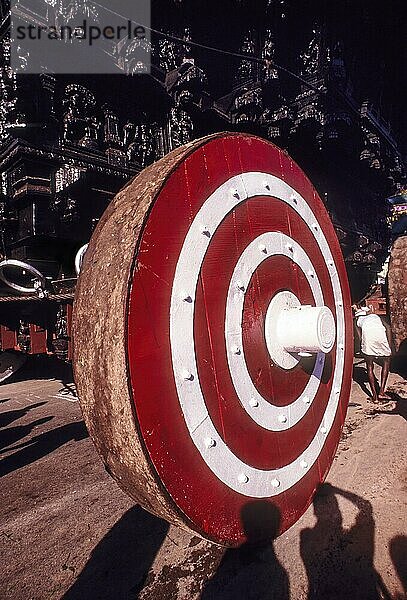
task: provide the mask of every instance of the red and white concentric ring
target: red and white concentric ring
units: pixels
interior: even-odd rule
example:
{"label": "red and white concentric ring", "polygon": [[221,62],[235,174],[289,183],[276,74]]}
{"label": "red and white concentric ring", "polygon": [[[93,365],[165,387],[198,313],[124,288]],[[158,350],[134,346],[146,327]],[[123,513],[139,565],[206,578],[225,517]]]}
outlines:
{"label": "red and white concentric ring", "polygon": [[[290,428],[294,425],[305,415],[316,395],[324,367],[325,357],[324,353],[319,353],[312,373],[306,387],[300,397],[294,400],[288,405],[284,407],[276,407],[261,396],[251,378],[246,363],[242,335],[242,327],[244,304],[244,292],[242,288],[247,289],[250,280],[258,265],[269,257],[279,255],[286,256],[301,268],[310,286],[317,307],[325,305],[321,286],[311,261],[300,245],[287,235],[277,232],[269,232],[257,237],[246,249],[239,258],[230,283],[226,308],[225,335],[229,369],[236,392],[242,405],[254,421],[266,430],[278,431]],[[295,363],[299,362],[294,358]]]}
{"label": "red and white concentric ring", "polygon": [[[178,258],[171,294],[170,319],[171,356],[178,399],[189,434],[205,463],[218,479],[231,489],[245,496],[261,498],[274,496],[289,489],[301,480],[318,459],[335,419],[338,406],[344,368],[345,324],[342,293],[338,274],[329,245],[315,215],[304,198],[289,185],[274,175],[260,172],[246,172],[230,178],[213,192],[202,205],[191,223]],[[219,434],[208,412],[200,383],[195,351],[194,328],[194,307],[199,274],[212,237],[226,216],[242,202],[256,196],[277,198],[295,210],[311,232],[323,256],[330,276],[335,304],[337,332],[336,341],[336,358],[331,390],[323,417],[308,447],[291,462],[277,469],[267,470],[256,468],[244,462],[232,452]],[[307,403],[303,402],[304,396],[313,397],[317,391],[321,365],[320,355],[305,392],[283,410],[289,417],[286,422],[279,421],[281,410],[259,397],[257,415],[251,410],[250,401],[254,393],[259,394],[251,381],[243,352],[230,354],[229,348],[242,348],[239,326],[242,310],[242,298],[233,306],[233,290],[228,298],[225,332],[229,367],[236,392],[243,407],[258,424],[265,429],[275,431],[289,428],[300,421],[307,411]],[[269,232],[257,245],[259,251],[289,256],[303,271],[309,283],[317,306],[323,306],[323,294],[310,258],[297,242],[276,232]],[[239,280],[243,288],[247,283],[250,271],[254,271],[259,263],[251,257],[251,243],[237,262],[236,270],[249,258],[246,274],[239,272],[234,282],[236,269],[229,287],[229,292]]]}

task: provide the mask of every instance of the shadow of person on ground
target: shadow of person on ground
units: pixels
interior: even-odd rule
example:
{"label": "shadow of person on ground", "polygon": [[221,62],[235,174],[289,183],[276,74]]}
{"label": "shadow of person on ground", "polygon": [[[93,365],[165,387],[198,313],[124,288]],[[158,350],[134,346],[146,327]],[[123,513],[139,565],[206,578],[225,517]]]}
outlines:
{"label": "shadow of person on ground", "polygon": [[94,549],[86,565],[71,587],[61,599],[66,600],[136,600],[143,586],[152,563],[167,533],[169,526],[166,522],[146,512],[140,506],[136,506],[124,514]]}
{"label": "shadow of person on ground", "polygon": [[19,426],[6,428],[1,432],[0,441],[0,454],[7,452],[7,447],[18,442],[31,433],[34,428],[39,426],[48,422],[54,418],[53,416],[49,416],[37,420],[30,423],[26,425]]}
{"label": "shadow of person on ground", "polygon": [[23,417],[28,414],[28,412],[36,408],[39,408],[47,403],[44,401],[27,406],[22,409],[4,412],[0,414],[0,428],[3,428],[9,425],[15,421]]}
{"label": "shadow of person on ground", "polygon": [[62,385],[62,388],[58,390],[58,396],[61,397],[65,397],[73,399],[78,399],[78,397],[76,387],[74,383],[73,382],[69,382],[61,381]]}
{"label": "shadow of person on ground", "polygon": [[373,414],[378,414],[399,415],[403,417],[407,422],[407,398],[404,398],[394,392],[389,391],[387,392],[391,399],[391,403],[395,401],[395,405],[391,409],[387,408],[388,402],[384,405],[383,409],[378,408],[373,411],[372,410]]}
{"label": "shadow of person on ground", "polygon": [[280,524],[280,513],[278,508],[269,502],[263,500],[259,500],[246,504],[242,509],[241,518],[247,541],[239,548],[226,550],[214,577],[206,584],[200,600],[290,600],[289,579],[287,573],[276,556],[274,548],[274,540],[278,535]]}
{"label": "shadow of person on ground", "polygon": [[401,600],[407,596],[407,537],[399,535],[393,538],[390,543],[389,550],[391,558],[396,570],[399,579],[403,587],[404,593],[403,595],[396,596],[394,600]]}
{"label": "shadow of person on ground", "polygon": [[358,363],[358,364],[353,366],[353,379],[359,386],[366,395],[370,397],[372,393],[368,387],[368,380],[366,368],[365,366],[360,366],[360,364],[366,365],[363,360],[362,363]]}
{"label": "shadow of person on ground", "polygon": [[[314,499],[313,505],[317,522],[314,528],[302,529],[300,536],[300,552],[306,570],[309,583],[308,600],[318,600],[325,598],[331,600],[390,600],[391,597],[380,576],[375,570],[373,562],[374,554],[374,536],[375,526],[371,503],[353,493],[323,483]],[[354,524],[348,529],[343,529],[343,522],[336,495],[340,495],[352,503],[358,511]]]}
{"label": "shadow of person on ground", "polygon": [[71,423],[51,430],[30,439],[26,442],[8,448],[8,451],[19,450],[3,459],[0,463],[0,477],[1,477],[20,468],[32,463],[39,459],[44,457],[71,440],[79,441],[89,436],[83,421]]}
{"label": "shadow of person on ground", "polygon": [[66,384],[70,385],[73,381],[72,366],[68,363],[57,357],[43,354],[44,355],[28,355],[24,365],[4,381],[5,384],[8,384],[27,381],[32,379],[41,380],[49,380],[54,379],[61,382],[64,386]]}

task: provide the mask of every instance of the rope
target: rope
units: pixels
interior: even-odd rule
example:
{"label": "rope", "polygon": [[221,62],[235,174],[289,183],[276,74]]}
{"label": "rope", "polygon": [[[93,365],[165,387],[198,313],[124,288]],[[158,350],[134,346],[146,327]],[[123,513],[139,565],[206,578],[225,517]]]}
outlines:
{"label": "rope", "polygon": [[67,292],[69,293],[54,294],[50,294],[44,298],[40,298],[36,295],[16,296],[0,296],[0,303],[9,302],[44,302],[48,301],[53,302],[66,301],[73,300],[74,296],[74,292]]}

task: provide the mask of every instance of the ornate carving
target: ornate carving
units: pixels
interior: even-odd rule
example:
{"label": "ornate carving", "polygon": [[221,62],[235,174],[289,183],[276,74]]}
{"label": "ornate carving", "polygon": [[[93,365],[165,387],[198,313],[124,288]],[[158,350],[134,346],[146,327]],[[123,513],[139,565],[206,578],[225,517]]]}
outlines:
{"label": "ornate carving", "polygon": [[[377,240],[386,236],[377,229],[383,222],[383,199],[392,187],[403,182],[403,162],[389,128],[374,110],[370,102],[363,105],[360,115],[354,116],[355,98],[372,93],[363,89],[363,80],[354,79],[357,95],[353,92],[344,59],[353,49],[338,42],[341,29],[333,24],[308,29],[306,43],[301,49],[295,35],[287,36],[296,12],[285,8],[282,0],[267,0],[264,21],[255,27],[255,13],[249,23],[241,49],[245,57],[236,73],[224,78],[224,88],[216,75],[212,80],[214,70],[222,74],[236,62],[229,57],[209,53],[207,61],[212,89],[208,88],[206,75],[192,57],[191,32],[171,19],[166,28],[169,33],[182,39],[178,42],[159,36],[154,38],[154,49],[146,42],[123,40],[116,46],[129,74],[143,69],[137,64],[138,53],[154,52],[154,81],[143,89],[147,97],[140,102],[132,96],[140,88],[129,81],[128,91],[121,87],[124,103],[113,111],[102,106],[115,91],[105,89],[105,82],[96,77],[90,84],[65,86],[66,78],[45,73],[36,78],[14,77],[7,65],[10,53],[7,38],[1,39],[0,76],[0,139],[3,161],[2,192],[8,198],[0,200],[0,219],[4,225],[6,248],[10,240],[20,243],[22,238],[7,204],[26,193],[41,193],[44,208],[47,202],[44,190],[48,184],[30,180],[25,189],[23,180],[31,174],[17,171],[17,166],[32,163],[42,165],[41,176],[45,181],[52,169],[59,167],[55,175],[55,192],[51,201],[55,213],[48,217],[61,225],[61,220],[73,224],[78,209],[86,205],[93,182],[100,178],[99,194],[106,189],[110,198],[122,181],[175,147],[215,128],[245,129],[277,140],[278,146],[294,148],[296,156],[309,160],[311,170],[318,165],[317,148],[346,159],[352,165],[348,172],[349,193],[334,194],[339,223],[347,220],[339,209],[346,206],[348,213],[357,215],[358,230],[363,231],[363,224],[375,222]],[[46,0],[49,13],[54,13],[59,26],[73,18],[78,25],[78,14],[86,14],[88,21],[95,21],[99,10],[97,0]],[[276,70],[273,65],[274,58],[289,68],[296,69],[284,54],[288,43],[301,59],[297,64],[305,79],[323,93],[319,93]],[[324,184],[330,193],[337,186],[334,163],[331,171],[323,172]],[[351,189],[352,178],[358,181],[363,178],[364,199],[358,199],[358,185]],[[250,11],[250,0],[236,0],[236,10]],[[182,23],[195,25],[195,18],[188,10]],[[216,36],[208,32],[207,44],[219,45]],[[281,11],[287,13],[287,26],[281,27]],[[252,56],[269,62],[261,64],[251,61]],[[61,227],[65,235],[76,227]],[[83,171],[93,174],[78,181]],[[50,214],[45,211],[37,216],[46,219]],[[385,109],[388,94],[384,93],[382,100]],[[62,96],[63,106],[54,104]],[[137,108],[147,112],[138,117]],[[345,221],[355,231],[356,224]],[[79,77],[71,81],[86,81]],[[365,165],[373,170],[366,173]],[[61,143],[56,143],[57,132]],[[205,42],[204,37],[195,40]]]}
{"label": "ornate carving", "polygon": [[381,150],[381,146],[379,137],[366,125],[362,125],[361,129],[363,133],[363,148],[360,154],[360,160],[366,163],[370,168],[375,169],[381,169],[383,165],[382,163]]}
{"label": "ornate carving", "polygon": [[126,126],[129,135],[133,135],[133,130],[134,134],[133,141],[128,145],[127,155],[130,161],[137,162],[140,166],[144,167],[154,161],[155,153],[155,149],[154,138],[152,130],[148,125],[142,124],[134,128],[127,126],[132,125],[131,123]]}
{"label": "ornate carving", "polygon": [[7,205],[5,199],[0,199],[0,231],[3,232],[4,230],[4,225],[7,223],[8,219],[8,210]]}
{"label": "ornate carving", "polygon": [[[254,62],[246,59],[242,59],[239,65],[236,79],[238,83],[242,83],[255,80],[257,77],[259,66]],[[254,56],[256,50],[255,35],[254,31],[250,30],[246,35],[239,51],[243,54]]]}
{"label": "ornate carving", "polygon": [[288,105],[283,103],[278,109],[274,110],[267,108],[264,110],[259,119],[259,124],[266,129],[268,138],[273,139],[281,136],[288,132],[288,130],[292,127],[293,119],[293,110]]}
{"label": "ornate carving", "polygon": [[104,141],[107,147],[121,148],[123,145],[119,130],[119,120],[117,115],[105,104],[102,108],[105,122],[104,127]]}
{"label": "ornate carving", "polygon": [[59,305],[59,306],[56,318],[55,329],[55,334],[57,339],[68,339],[67,319],[66,308],[64,305]]}
{"label": "ornate carving", "polygon": [[152,48],[150,41],[146,38],[134,38],[127,46],[122,60],[119,60],[119,65],[128,75],[148,73],[149,69],[149,63],[151,62]]}
{"label": "ornate carving", "polygon": [[181,92],[188,91],[195,101],[197,101],[207,83],[207,78],[203,70],[195,65],[194,59],[184,59],[184,60],[181,66],[167,75],[165,83],[166,88],[169,93],[174,94],[176,100]]}
{"label": "ornate carving", "polygon": [[322,57],[321,50],[321,32],[320,28],[315,26],[312,31],[312,37],[306,50],[306,51],[301,54],[300,57],[302,63],[301,74],[310,76],[318,73],[320,68],[320,62]]}
{"label": "ornate carving", "polygon": [[63,141],[70,143],[75,143],[82,146],[90,148],[98,148],[98,135],[100,124],[96,116],[96,101],[92,93],[86,88],[77,84],[72,84],[66,87],[63,102]]}
{"label": "ornate carving", "polygon": [[98,148],[98,134],[100,126],[100,123],[94,114],[85,120],[84,129],[85,127],[85,133],[83,137],[79,142],[79,145],[87,148],[96,149]]}
{"label": "ornate carving", "polygon": [[251,87],[243,87],[240,92],[236,97],[234,101],[234,105],[232,111],[234,115],[233,121],[236,123],[247,121],[256,121],[260,116],[262,108],[262,90],[260,86],[256,85]]}
{"label": "ornate carving", "polygon": [[130,121],[129,120],[123,128],[124,139],[123,142],[125,148],[128,148],[130,144],[134,141],[135,135],[136,125]]}
{"label": "ornate carving", "polygon": [[265,38],[263,46],[261,55],[265,62],[265,64],[262,69],[264,81],[267,81],[271,79],[278,79],[278,71],[273,67],[273,63],[275,51],[275,45],[272,32],[270,29],[266,29]]}
{"label": "ornate carving", "polygon": [[176,106],[171,109],[169,121],[169,129],[172,148],[175,148],[189,142],[193,137],[193,133],[194,127],[192,118],[184,108],[185,105],[190,97],[190,93],[185,91],[180,94]]}
{"label": "ornate carving", "polygon": [[78,181],[84,171],[83,169],[79,168],[73,164],[66,164],[56,171],[55,176],[55,191],[57,194],[77,181]]}
{"label": "ornate carving", "polygon": [[99,22],[99,13],[95,4],[89,0],[45,0],[46,3],[53,8],[55,15],[55,24],[57,27],[60,21],[67,25],[74,19],[77,23],[79,19],[86,19],[95,22]]}
{"label": "ornate carving", "polygon": [[21,120],[21,115],[15,115],[15,111],[17,102],[16,77],[10,67],[10,41],[9,36],[5,36],[0,42],[0,96],[1,100],[0,105],[0,142],[5,141],[8,136],[13,125],[13,121],[15,122],[18,116]]}
{"label": "ornate carving", "polygon": [[[158,65],[166,73],[170,72],[180,66],[184,60],[190,57],[191,53],[191,46],[187,45],[190,40],[191,42],[191,33],[189,28],[185,28],[182,35],[184,42],[178,42],[168,38],[162,37],[158,38]],[[166,33],[170,36],[175,35],[180,38],[179,32],[174,32],[167,30]]]}
{"label": "ornate carving", "polygon": [[70,196],[69,188],[78,181],[85,170],[80,168],[73,164],[64,164],[55,174],[55,194],[51,203],[51,208],[54,212],[58,213],[61,220],[66,223],[70,223],[78,218],[78,205],[77,200]]}
{"label": "ornate carving", "polygon": [[178,62],[178,48],[177,44],[173,41],[166,38],[159,38],[158,43],[158,62],[160,67],[163,71],[168,72],[176,69]]}

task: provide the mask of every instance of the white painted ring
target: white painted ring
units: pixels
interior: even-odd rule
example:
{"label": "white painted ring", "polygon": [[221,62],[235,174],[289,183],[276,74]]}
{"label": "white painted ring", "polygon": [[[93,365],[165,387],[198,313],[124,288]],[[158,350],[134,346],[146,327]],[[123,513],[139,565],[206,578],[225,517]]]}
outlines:
{"label": "white painted ring", "polygon": [[[191,438],[208,467],[223,484],[244,496],[261,498],[274,496],[287,490],[300,481],[318,459],[334,421],[340,397],[336,390],[341,388],[344,365],[345,327],[342,292],[338,275],[329,245],[320,227],[316,226],[317,219],[304,198],[285,182],[268,173],[248,172],[231,178],[214,191],[202,205],[190,226],[178,259],[172,290],[170,312],[170,334],[173,369],[180,406]],[[324,415],[314,437],[306,449],[291,463],[274,470],[258,469],[246,464],[233,453],[218,433],[208,413],[200,384],[196,361],[194,334],[194,309],[197,283],[201,267],[212,236],[227,214],[243,201],[256,196],[269,196],[276,197],[292,207],[299,215],[312,233],[322,252],[330,275],[337,311],[337,334],[336,345],[337,353],[331,391]],[[248,477],[245,483],[239,482],[238,473],[243,473]],[[202,235],[202,222],[210,235]],[[208,438],[215,441],[209,448],[205,442]],[[187,380],[183,375],[186,369],[192,376]],[[185,293],[192,301],[184,302]],[[307,469],[300,465],[307,463]],[[304,403],[310,400],[304,397]]]}
{"label": "white painted ring", "polygon": [[[286,256],[301,268],[309,284],[317,306],[324,306],[324,299],[320,283],[317,277],[310,277],[309,272],[313,267],[309,258],[300,245],[291,238],[279,232],[269,232],[261,235],[251,242],[240,256],[233,273],[229,287],[226,307],[225,334],[228,363],[231,376],[235,390],[240,402],[246,411],[257,424],[267,430],[275,431],[286,430],[298,423],[304,416],[309,409],[318,389],[324,366],[325,358],[324,353],[319,353],[311,376],[301,396],[295,399],[289,405],[280,407],[269,403],[258,391],[251,378],[248,370],[244,352],[242,336],[242,326],[244,303],[244,293],[238,291],[236,282],[240,281],[247,288],[254,272],[263,261],[272,256],[281,255]],[[295,357],[291,357],[290,366],[294,367],[299,362]],[[242,348],[240,355],[232,351],[234,347]],[[305,404],[302,399],[306,395],[310,400],[309,404]],[[250,403],[251,398],[256,401],[255,410]],[[260,246],[266,248],[267,253],[258,250]],[[285,421],[279,419],[283,416],[287,416]],[[294,251],[288,250],[289,245]]]}

